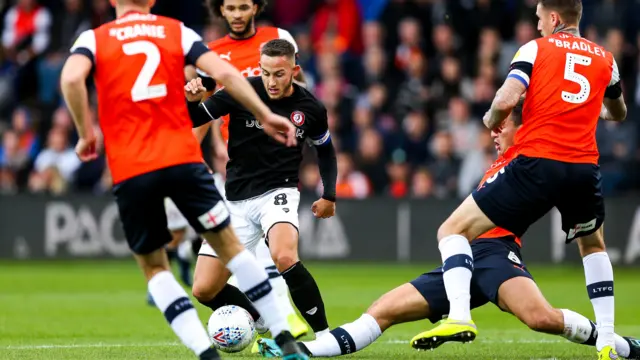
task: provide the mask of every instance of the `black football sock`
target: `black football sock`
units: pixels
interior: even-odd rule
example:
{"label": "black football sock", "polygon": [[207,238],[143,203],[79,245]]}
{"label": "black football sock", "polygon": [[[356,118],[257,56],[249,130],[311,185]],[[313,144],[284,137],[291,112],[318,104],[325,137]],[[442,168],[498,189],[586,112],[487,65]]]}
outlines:
{"label": "black football sock", "polygon": [[325,307],[319,289],[315,280],[301,262],[298,262],[281,273],[289,289],[293,302],[307,322],[316,333],[325,330],[329,328],[328,322],[326,316]]}
{"label": "black football sock", "polygon": [[259,320],[260,315],[246,295],[236,287],[227,283],[224,288],[211,300],[207,302],[201,302],[201,304],[206,306],[214,311],[223,306],[229,305],[233,305],[241,307],[248,311],[254,320]]}

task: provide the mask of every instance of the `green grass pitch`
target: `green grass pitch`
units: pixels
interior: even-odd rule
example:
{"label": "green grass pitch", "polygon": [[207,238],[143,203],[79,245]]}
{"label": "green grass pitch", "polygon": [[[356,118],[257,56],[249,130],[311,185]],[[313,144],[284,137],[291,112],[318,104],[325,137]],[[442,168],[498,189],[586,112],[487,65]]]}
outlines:
{"label": "green grass pitch", "polygon": [[[157,309],[147,306],[145,300],[146,291],[143,278],[132,261],[94,262],[0,263],[0,359],[88,359],[193,359],[192,354],[179,344]],[[426,321],[400,325],[391,329],[376,343],[361,352],[348,357],[358,359],[596,359],[594,348],[572,344],[558,337],[533,333],[508,314],[502,313],[491,304],[472,313],[481,333],[473,344],[446,344],[432,352],[416,352],[409,347],[408,340],[415,334],[432,326]],[[309,267],[320,285],[332,327],[354,320],[376,299],[385,292],[427,270],[432,269],[430,265],[358,264],[311,263]],[[553,306],[573,309],[593,319],[591,304],[587,297],[581,268],[561,268],[533,265],[530,269]],[[640,336],[637,298],[640,292],[636,269],[616,269],[616,330],[621,335]],[[244,352],[223,357],[234,359],[255,359],[259,356]],[[201,307],[197,308],[203,320],[210,314]]]}

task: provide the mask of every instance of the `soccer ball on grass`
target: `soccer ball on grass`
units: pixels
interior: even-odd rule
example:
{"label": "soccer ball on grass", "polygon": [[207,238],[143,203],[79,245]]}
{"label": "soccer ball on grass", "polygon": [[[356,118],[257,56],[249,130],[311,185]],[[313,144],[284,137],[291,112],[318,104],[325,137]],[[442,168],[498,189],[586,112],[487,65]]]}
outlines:
{"label": "soccer ball on grass", "polygon": [[213,343],[213,346],[221,351],[228,353],[240,352],[249,346],[253,341],[256,334],[254,321],[249,313],[244,309],[238,306],[228,305],[217,309],[211,316],[207,325],[209,335]]}

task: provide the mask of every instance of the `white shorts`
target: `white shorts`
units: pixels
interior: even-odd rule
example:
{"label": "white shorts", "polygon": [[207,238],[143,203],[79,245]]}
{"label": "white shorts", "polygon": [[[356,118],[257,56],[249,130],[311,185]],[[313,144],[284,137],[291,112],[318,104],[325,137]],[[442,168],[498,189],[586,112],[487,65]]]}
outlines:
{"label": "white shorts", "polygon": [[[291,223],[297,230],[299,226],[298,213],[298,208],[300,200],[300,192],[295,188],[279,188],[250,199],[239,201],[227,201],[228,206],[231,217],[231,225],[242,244],[250,251],[255,254],[257,246],[261,241],[264,242],[264,238],[273,225],[280,223]],[[208,243],[203,242],[198,255],[212,256],[216,256],[215,252]]]}

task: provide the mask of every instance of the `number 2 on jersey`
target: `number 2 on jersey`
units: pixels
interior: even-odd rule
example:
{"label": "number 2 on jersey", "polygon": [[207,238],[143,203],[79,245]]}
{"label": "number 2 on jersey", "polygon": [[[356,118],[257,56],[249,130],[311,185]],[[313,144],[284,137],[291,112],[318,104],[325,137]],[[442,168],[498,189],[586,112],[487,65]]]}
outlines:
{"label": "number 2 on jersey", "polygon": [[155,44],[149,41],[142,40],[123,44],[122,48],[124,53],[129,56],[134,55],[144,54],[146,58],[145,62],[131,90],[132,101],[137,102],[157,98],[165,97],[167,94],[167,88],[166,84],[161,84],[150,86],[150,83],[160,64],[161,56],[159,49]]}
{"label": "number 2 on jersey", "polygon": [[565,91],[562,91],[562,99],[566,102],[574,104],[580,104],[585,102],[588,98],[590,94],[591,86],[587,78],[583,75],[576,72],[574,67],[577,65],[589,66],[593,60],[589,57],[572,53],[567,53],[565,66],[564,77],[567,80],[577,83],[580,87],[580,91],[577,93],[573,93]]}

